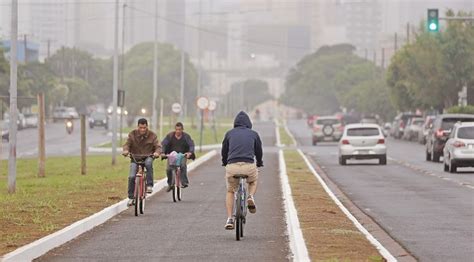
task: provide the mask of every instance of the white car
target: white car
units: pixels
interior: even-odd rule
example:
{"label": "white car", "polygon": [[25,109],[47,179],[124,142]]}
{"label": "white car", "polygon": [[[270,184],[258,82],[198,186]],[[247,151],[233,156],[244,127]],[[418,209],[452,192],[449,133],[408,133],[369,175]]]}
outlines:
{"label": "white car", "polygon": [[379,164],[386,165],[387,161],[387,155],[386,157],[387,150],[384,135],[379,125],[375,124],[350,124],[345,127],[341,140],[339,142],[339,164],[346,165],[348,159],[379,159]]}
{"label": "white car", "polygon": [[312,144],[316,146],[318,142],[333,141],[339,141],[342,135],[344,127],[342,121],[339,117],[331,116],[327,116],[323,117],[319,117],[313,122],[312,133]]}
{"label": "white car", "polygon": [[457,167],[474,167],[474,122],[464,122],[455,124],[447,142],[446,143],[443,150],[444,161],[444,170],[453,173],[457,172]]}

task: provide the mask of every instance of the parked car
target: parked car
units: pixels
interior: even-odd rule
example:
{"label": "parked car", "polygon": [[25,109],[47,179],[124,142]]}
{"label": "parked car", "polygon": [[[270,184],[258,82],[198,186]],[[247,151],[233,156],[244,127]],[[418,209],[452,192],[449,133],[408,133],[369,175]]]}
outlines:
{"label": "parked car", "polygon": [[9,122],[8,120],[4,120],[1,124],[1,138],[2,140],[6,140],[8,143],[9,139]]}
{"label": "parked car", "polygon": [[426,160],[428,161],[439,162],[440,158],[443,153],[443,149],[455,123],[460,122],[474,122],[474,115],[470,114],[443,114],[437,116],[433,123],[432,128],[429,129],[426,144]]}
{"label": "parked car", "polygon": [[457,172],[457,167],[474,167],[474,122],[466,122],[464,123],[459,123],[455,124],[447,142],[444,147],[444,160],[443,158],[444,166],[444,171],[448,171],[452,173]]}
{"label": "parked car", "polygon": [[392,130],[392,123],[386,122],[388,123],[385,123],[382,131],[383,131],[385,137],[387,137],[390,133],[391,128]]}
{"label": "parked car", "polygon": [[394,123],[392,129],[392,136],[397,139],[399,139],[403,136],[405,128],[407,125],[409,119],[415,117],[421,117],[423,116],[411,113],[402,113],[395,117]]}
{"label": "parked car", "polygon": [[108,115],[104,112],[94,112],[90,115],[89,120],[89,126],[91,129],[97,126],[101,126],[106,128],[104,129],[108,129],[109,125],[109,120]]}
{"label": "parked car", "polygon": [[79,118],[79,117],[78,113],[74,107],[56,107],[53,111],[53,122],[56,122],[62,120],[67,119],[71,117],[75,119]]}
{"label": "parked car", "polygon": [[376,124],[351,124],[346,126],[339,144],[339,165],[346,165],[346,161],[349,159],[379,159],[379,164],[386,165],[387,161],[385,139],[381,127]]}
{"label": "parked car", "polygon": [[344,127],[340,118],[333,116],[326,116],[324,117],[319,117],[315,120],[313,124],[312,143],[313,145],[317,145],[318,142],[327,141],[339,141],[341,137],[344,130]]}
{"label": "parked car", "polygon": [[431,127],[433,122],[436,117],[435,115],[430,115],[425,118],[425,121],[421,129],[419,130],[418,135],[418,142],[421,144],[425,144],[426,142],[426,138],[428,134],[428,132]]}
{"label": "parked car", "polygon": [[[17,129],[20,130],[25,128],[26,126],[25,116],[21,113],[18,112],[17,119]],[[9,122],[10,117],[9,114],[4,114],[4,120],[8,122]]]}
{"label": "parked car", "polygon": [[38,114],[29,113],[25,113],[24,115],[25,121],[25,128],[32,127],[37,127],[38,125],[39,120],[38,118]]}
{"label": "parked car", "polygon": [[407,123],[407,126],[404,131],[403,135],[403,139],[411,141],[417,139],[419,130],[421,130],[424,122],[423,118],[419,117],[412,117],[414,118],[410,118]]}

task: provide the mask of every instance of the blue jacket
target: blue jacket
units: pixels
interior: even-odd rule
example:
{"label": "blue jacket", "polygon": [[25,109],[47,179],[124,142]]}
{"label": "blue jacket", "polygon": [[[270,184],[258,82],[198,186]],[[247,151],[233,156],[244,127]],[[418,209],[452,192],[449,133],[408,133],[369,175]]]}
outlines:
{"label": "blue jacket", "polygon": [[264,166],[262,158],[263,156],[262,143],[257,132],[252,130],[252,124],[249,117],[245,112],[241,111],[237,115],[234,121],[234,128],[226,133],[222,145],[222,149],[221,153],[222,157],[222,165],[225,166],[230,163],[243,162],[254,163],[255,159],[258,167]]}

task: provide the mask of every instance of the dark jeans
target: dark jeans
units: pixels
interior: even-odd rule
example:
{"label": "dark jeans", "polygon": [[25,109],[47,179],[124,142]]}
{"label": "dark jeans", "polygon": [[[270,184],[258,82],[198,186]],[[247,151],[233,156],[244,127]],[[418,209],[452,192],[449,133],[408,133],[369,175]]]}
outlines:
{"label": "dark jeans", "polygon": [[[187,166],[186,161],[182,161],[180,168],[181,168],[181,176],[180,174],[181,184],[184,185],[188,185],[189,183],[189,181],[187,175]],[[167,181],[168,185],[171,185],[172,183],[172,176],[173,176],[172,172],[172,168],[168,165],[167,166],[166,172],[167,174]]]}
{"label": "dark jeans", "polygon": [[[134,196],[135,178],[135,177],[138,171],[138,166],[135,162],[131,162],[130,166],[130,170],[128,180],[128,197],[133,200]],[[147,157],[144,163],[146,169],[146,173],[147,183],[146,181],[147,186],[153,186],[153,158],[151,157]]]}

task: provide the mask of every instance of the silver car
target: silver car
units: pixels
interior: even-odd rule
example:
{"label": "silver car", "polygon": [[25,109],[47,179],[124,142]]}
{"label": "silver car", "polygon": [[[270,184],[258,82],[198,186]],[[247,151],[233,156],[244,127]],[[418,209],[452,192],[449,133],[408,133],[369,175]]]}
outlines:
{"label": "silver car", "polygon": [[455,124],[447,142],[446,143],[443,150],[444,156],[444,170],[453,173],[457,172],[457,167],[474,167],[474,122],[464,122]]}
{"label": "silver car", "polygon": [[331,141],[339,141],[342,135],[344,128],[342,121],[340,118],[333,116],[327,116],[323,117],[319,117],[313,122],[312,143],[313,145],[317,145],[318,142]]}
{"label": "silver car", "polygon": [[375,124],[350,124],[345,127],[342,138],[339,143],[339,164],[346,165],[346,161],[349,159],[379,159],[379,164],[386,165],[387,161],[387,155],[386,157],[387,149],[383,133],[379,125]]}

